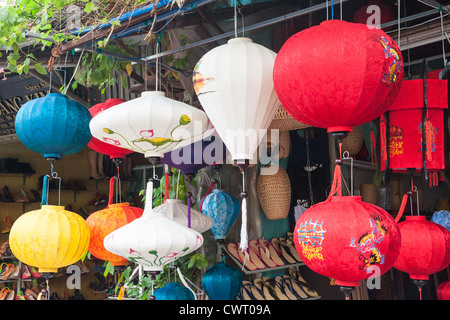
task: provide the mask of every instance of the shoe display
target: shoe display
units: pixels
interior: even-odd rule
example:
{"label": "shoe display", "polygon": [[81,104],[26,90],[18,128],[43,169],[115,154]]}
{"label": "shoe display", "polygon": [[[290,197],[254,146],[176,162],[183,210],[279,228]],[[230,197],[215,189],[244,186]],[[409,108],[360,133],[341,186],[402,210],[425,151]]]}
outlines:
{"label": "shoe display", "polygon": [[6,226],[2,228],[1,233],[5,234],[10,232],[12,225],[11,219],[10,216],[6,216],[8,217],[5,217],[4,221],[5,225]]}
{"label": "shoe display", "polygon": [[14,202],[14,198],[9,189],[7,186],[4,186],[3,188],[2,199],[0,199],[4,202]]}
{"label": "shoe display", "polygon": [[9,244],[9,240],[6,240],[0,248],[0,254],[1,258],[5,259],[6,258],[13,257],[13,254],[10,248]]}
{"label": "shoe display", "polygon": [[20,187],[18,187],[17,192],[17,196],[15,197],[15,201],[18,202],[23,202],[28,203],[29,201],[29,200],[25,191]]}

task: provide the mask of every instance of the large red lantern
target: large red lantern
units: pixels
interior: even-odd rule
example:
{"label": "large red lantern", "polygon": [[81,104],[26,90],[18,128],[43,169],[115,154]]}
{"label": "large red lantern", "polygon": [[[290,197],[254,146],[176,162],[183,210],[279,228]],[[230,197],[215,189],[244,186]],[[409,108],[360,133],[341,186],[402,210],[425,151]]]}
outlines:
{"label": "large red lantern", "polygon": [[445,281],[440,284],[437,289],[437,296],[438,300],[450,300],[450,281]]}
{"label": "large red lantern", "polygon": [[[105,155],[109,155],[111,159],[124,158],[129,154],[133,153],[133,151],[119,147],[110,143],[115,141],[107,141],[109,142],[102,141],[94,137],[93,136],[87,146],[94,150]],[[96,104],[88,110],[91,114],[93,119],[97,114],[114,106],[122,103],[127,100],[121,99],[107,99],[105,102]]]}
{"label": "large red lantern", "polygon": [[399,228],[392,217],[385,211],[379,207],[362,201],[360,196],[331,196],[325,201],[315,205],[304,212],[297,221],[294,232],[294,240],[296,249],[305,264],[314,271],[322,275],[335,279],[336,285],[353,288],[360,285],[360,281],[371,277],[374,273],[381,275],[390,269],[396,260],[399,250],[401,241]]}
{"label": "large red lantern", "polygon": [[103,242],[105,237],[112,232],[125,225],[142,216],[143,209],[131,206],[130,206],[128,202],[120,203],[113,203],[112,198],[114,181],[115,177],[110,178],[110,193],[108,205],[105,209],[94,212],[86,219],[90,232],[90,241],[88,251],[97,258],[106,261],[110,262],[111,265],[119,269],[127,264],[128,260],[122,257],[112,253],[105,249]]}
{"label": "large red lantern", "polygon": [[384,113],[399,91],[403,75],[403,60],[399,47],[388,35],[378,28],[370,28],[366,25],[336,20],[329,20],[295,34],[287,40],[279,52],[275,62],[273,74],[275,89],[282,105],[293,118],[301,122],[315,127],[326,128],[335,137],[340,140],[355,126],[363,124],[375,119]]}

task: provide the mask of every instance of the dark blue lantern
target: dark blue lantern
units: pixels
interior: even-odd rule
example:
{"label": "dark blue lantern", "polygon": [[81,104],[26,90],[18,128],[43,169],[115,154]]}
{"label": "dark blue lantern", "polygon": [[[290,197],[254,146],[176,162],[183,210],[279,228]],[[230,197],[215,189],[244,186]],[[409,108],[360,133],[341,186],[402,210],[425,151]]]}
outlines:
{"label": "dark blue lantern", "polygon": [[64,155],[74,154],[82,150],[89,142],[92,138],[89,127],[89,123],[92,117],[88,109],[81,104],[60,93],[49,93],[47,96],[31,100],[25,103],[19,110],[16,116],[15,123],[15,130],[20,141],[28,148],[43,155],[46,159],[60,159]]}
{"label": "dark blue lantern", "polygon": [[159,288],[154,291],[153,295],[155,298],[155,300],[195,300],[194,294],[187,288],[181,285],[177,282],[173,282],[175,283],[169,282],[171,283],[166,283],[164,287]]}
{"label": "dark blue lantern", "polygon": [[243,278],[241,272],[237,269],[228,265],[224,262],[219,262],[214,265],[206,271],[202,278],[202,287],[205,292],[211,300],[235,300],[238,293],[242,285]]}

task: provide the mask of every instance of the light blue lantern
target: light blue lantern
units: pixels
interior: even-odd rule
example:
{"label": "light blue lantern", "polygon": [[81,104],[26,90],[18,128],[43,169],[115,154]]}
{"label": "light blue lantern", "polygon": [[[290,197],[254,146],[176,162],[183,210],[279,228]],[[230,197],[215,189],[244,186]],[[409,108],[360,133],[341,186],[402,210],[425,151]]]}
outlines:
{"label": "light blue lantern", "polygon": [[74,154],[82,150],[89,142],[92,138],[89,127],[89,123],[92,117],[88,109],[81,104],[60,93],[50,93],[44,97],[31,100],[25,103],[18,111],[15,120],[15,130],[19,139],[25,146],[31,150],[41,154],[46,158],[50,160],[58,160],[64,155]]}
{"label": "light blue lantern", "polygon": [[214,235],[215,239],[222,243],[226,236],[226,235],[239,214],[239,209],[240,209],[238,200],[233,196],[227,193],[222,189],[214,189],[204,200],[202,206],[202,213],[210,217],[214,221],[211,230]]}
{"label": "light blue lantern", "polygon": [[156,289],[153,293],[154,298],[155,296],[155,300],[195,300],[194,294],[187,288],[181,285],[177,282],[171,282],[164,285],[166,286]]}
{"label": "light blue lantern", "polygon": [[206,271],[202,278],[202,287],[205,292],[211,300],[235,300],[238,293],[242,285],[243,278],[241,272],[237,269],[228,265],[224,262],[221,262],[214,265]]}
{"label": "light blue lantern", "polygon": [[431,222],[441,225],[444,227],[449,231],[450,231],[450,211],[445,210],[441,210],[436,212],[432,215]]}

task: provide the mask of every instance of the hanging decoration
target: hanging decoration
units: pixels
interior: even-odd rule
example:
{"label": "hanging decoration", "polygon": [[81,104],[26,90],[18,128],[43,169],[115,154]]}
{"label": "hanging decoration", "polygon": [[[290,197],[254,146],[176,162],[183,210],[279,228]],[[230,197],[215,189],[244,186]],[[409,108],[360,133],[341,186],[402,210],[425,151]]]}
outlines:
{"label": "hanging decoration", "polygon": [[224,240],[229,230],[232,226],[239,214],[239,202],[235,197],[227,193],[222,189],[213,189],[211,193],[207,196],[205,198],[202,205],[202,213],[206,215],[212,219],[213,223],[211,230],[216,240],[221,244]]}
{"label": "hanging decoration", "polygon": [[193,293],[189,289],[185,287],[180,285],[180,283],[176,282],[167,282],[164,287],[156,289],[153,293],[155,300],[195,300]]}
{"label": "hanging decoration", "polygon": [[286,41],[279,52],[274,65],[273,76],[275,88],[282,105],[293,118],[303,123],[316,127],[325,128],[340,142],[353,127],[366,123],[379,117],[384,113],[398,93],[404,75],[403,60],[399,47],[386,33],[376,28],[369,28],[365,25],[337,20],[329,20],[295,34]]}
{"label": "hanging decoration", "polygon": [[215,264],[207,270],[204,274],[202,278],[202,287],[207,295],[212,300],[235,300],[237,296],[242,285],[242,280],[243,280],[241,272],[237,269],[225,263],[225,261],[223,261]]}
{"label": "hanging decoration", "polygon": [[42,154],[45,158],[51,162],[61,159],[64,155],[68,155],[76,153],[82,150],[88,143],[92,137],[89,130],[89,123],[91,116],[89,112],[84,106],[77,102],[68,98],[66,95],[58,93],[50,93],[43,97],[31,100],[25,103],[18,111],[15,120],[15,128],[18,138],[26,147],[35,152]]}
{"label": "hanging decoration", "polygon": [[281,132],[286,131],[293,131],[310,127],[310,125],[304,124],[296,120],[290,116],[283,106],[280,105],[268,129],[270,130],[273,129],[277,129]]}
{"label": "hanging decoration", "polygon": [[439,210],[441,211],[434,212],[430,221],[440,225],[441,225],[447,229],[449,232],[450,230],[450,211],[444,210]]}
{"label": "hanging decoration", "polygon": [[105,249],[103,242],[105,237],[112,232],[138,218],[142,216],[143,209],[130,206],[128,202],[118,203],[113,203],[113,198],[114,184],[116,177],[112,177],[110,180],[109,197],[108,205],[105,209],[97,211],[89,215],[86,221],[90,231],[90,239],[88,251],[97,258],[109,262],[116,270],[120,270],[128,264],[128,260]]}
{"label": "hanging decoration", "polygon": [[[353,22],[358,23],[366,24],[370,27],[375,27],[380,28],[384,24],[396,20],[397,16],[395,11],[393,7],[381,1],[377,0],[370,0],[362,7],[356,11],[353,17]],[[386,32],[392,30],[393,26],[388,26],[388,27],[381,28]]]}
{"label": "hanging decoration", "polygon": [[446,281],[439,284],[439,285],[437,289],[437,296],[438,300],[450,300],[450,281]]}

